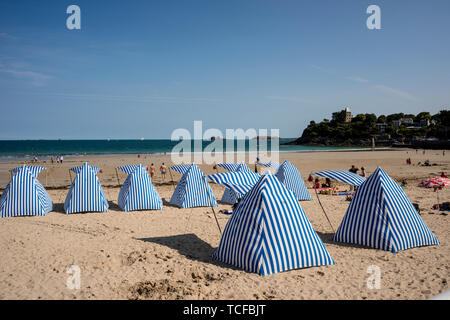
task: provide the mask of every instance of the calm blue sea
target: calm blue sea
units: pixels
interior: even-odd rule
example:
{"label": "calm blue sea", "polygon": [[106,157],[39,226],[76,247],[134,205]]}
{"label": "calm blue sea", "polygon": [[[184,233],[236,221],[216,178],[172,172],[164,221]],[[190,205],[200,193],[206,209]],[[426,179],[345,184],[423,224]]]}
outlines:
{"label": "calm blue sea", "polygon": [[[35,156],[45,157],[61,155],[106,154],[163,154],[172,152],[173,147],[180,142],[161,139],[157,140],[153,140],[0,140],[0,159],[4,160],[14,158],[27,158]],[[291,151],[306,151],[346,149],[346,147],[333,147],[303,146],[280,146],[279,150],[282,152]],[[236,151],[244,151],[238,147],[239,143],[236,139],[234,142]],[[245,140],[245,152],[248,151],[249,141]],[[203,148],[212,142],[210,141],[202,141]],[[290,141],[291,139],[280,139],[280,144]],[[270,140],[267,144],[267,149],[271,150]],[[193,149],[193,141],[191,143]],[[225,141],[223,141],[225,147]]]}

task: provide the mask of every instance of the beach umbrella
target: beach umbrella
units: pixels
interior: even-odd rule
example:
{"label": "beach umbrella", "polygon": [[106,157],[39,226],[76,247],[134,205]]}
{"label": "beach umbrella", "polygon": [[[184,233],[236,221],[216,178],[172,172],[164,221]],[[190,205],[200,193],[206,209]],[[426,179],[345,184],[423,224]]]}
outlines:
{"label": "beach umbrella", "polygon": [[25,165],[12,169],[13,176],[0,197],[0,217],[31,216],[43,216],[53,210],[53,202],[43,186],[37,179],[38,173],[47,168]]}
{"label": "beach umbrella", "polygon": [[446,178],[438,177],[430,177],[432,178],[428,178],[419,183],[418,187],[433,188],[440,188],[450,186],[450,179]]}
{"label": "beach umbrella", "polygon": [[366,178],[365,178],[361,176],[345,170],[325,170],[327,171],[322,171],[313,173],[311,174],[323,177],[328,178],[358,187],[365,182]]}
{"label": "beach umbrella", "polygon": [[162,199],[152,184],[151,178],[147,171],[147,167],[140,165],[127,165],[118,167],[116,168],[128,175],[120,190],[118,198],[118,204],[121,209],[125,211],[148,210],[162,210],[163,206]]}
{"label": "beach umbrella", "polygon": [[268,275],[293,269],[334,264],[333,260],[326,249],[323,243],[313,228],[293,193],[284,186],[271,172],[264,174],[260,179],[242,199],[225,227],[219,246],[213,255],[213,259],[232,265],[245,270],[263,275]]}
{"label": "beach umbrella", "polygon": [[100,182],[96,174],[100,171],[100,168],[91,166],[86,163],[84,165],[72,168],[70,170],[76,173],[75,179],[73,181],[65,200],[64,207],[66,213],[68,214],[80,212],[107,212],[109,207],[108,201],[101,186]]}
{"label": "beach umbrella", "polygon": [[359,188],[351,202],[341,223],[334,237],[334,241],[352,243],[388,251],[394,252],[420,246],[439,245],[438,240],[419,215],[402,188],[381,168],[377,168],[373,174]]}

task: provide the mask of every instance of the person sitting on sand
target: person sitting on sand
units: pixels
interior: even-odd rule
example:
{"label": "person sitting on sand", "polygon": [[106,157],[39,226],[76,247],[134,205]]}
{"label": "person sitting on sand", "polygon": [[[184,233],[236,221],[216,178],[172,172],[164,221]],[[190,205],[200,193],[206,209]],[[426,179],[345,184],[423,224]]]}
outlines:
{"label": "person sitting on sand", "polygon": [[360,176],[365,178],[366,176],[366,172],[364,167],[361,167],[361,171]]}
{"label": "person sitting on sand", "polygon": [[313,188],[316,189],[320,188],[321,186],[319,178],[316,178],[314,182]]}
{"label": "person sitting on sand", "polygon": [[322,188],[331,188],[332,186],[331,187],[331,182],[330,178],[326,178],[325,182],[326,183],[322,184]]}
{"label": "person sitting on sand", "polygon": [[150,170],[150,174],[152,181],[156,170],[156,169],[153,162],[152,164],[151,162]]}
{"label": "person sitting on sand", "polygon": [[220,210],[219,213],[222,213],[227,215],[231,215],[236,209],[238,205],[241,200],[241,199],[240,197],[237,201],[237,202],[232,205],[232,209],[231,211],[227,210],[226,211],[224,210]]}
{"label": "person sitting on sand", "polygon": [[424,162],[424,166],[430,166],[431,165],[429,160],[428,159]]}
{"label": "person sitting on sand", "polygon": [[165,163],[162,163],[161,167],[160,168],[161,173],[163,181],[165,180],[167,168],[165,165]]}
{"label": "person sitting on sand", "polygon": [[407,183],[406,179],[403,179],[401,185],[401,187],[406,188],[407,187]]}
{"label": "person sitting on sand", "polygon": [[356,165],[352,165],[350,169],[348,170],[351,172],[355,174],[357,174],[357,173],[359,169],[354,166]]}
{"label": "person sitting on sand", "polygon": [[443,172],[442,172],[440,177],[443,178],[447,178],[447,175]]}

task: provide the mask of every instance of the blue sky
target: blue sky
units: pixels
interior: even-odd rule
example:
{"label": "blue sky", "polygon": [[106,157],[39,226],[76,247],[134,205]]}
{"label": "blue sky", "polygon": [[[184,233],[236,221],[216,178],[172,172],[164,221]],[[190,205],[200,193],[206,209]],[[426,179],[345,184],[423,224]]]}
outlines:
{"label": "blue sky", "polygon": [[[175,128],[188,128],[192,133],[194,120],[203,120],[203,128],[278,128],[282,137],[298,137],[310,120],[319,121],[348,104],[354,113],[437,112],[450,104],[450,18],[450,0],[420,1],[359,1],[355,0],[327,1],[208,0],[126,1],[98,0],[45,1],[1,0],[0,8],[0,139],[42,139],[169,138]],[[81,30],[67,30],[66,25],[66,7],[76,3],[81,9]],[[366,26],[366,9],[372,3],[381,7],[381,30],[368,30]]]}

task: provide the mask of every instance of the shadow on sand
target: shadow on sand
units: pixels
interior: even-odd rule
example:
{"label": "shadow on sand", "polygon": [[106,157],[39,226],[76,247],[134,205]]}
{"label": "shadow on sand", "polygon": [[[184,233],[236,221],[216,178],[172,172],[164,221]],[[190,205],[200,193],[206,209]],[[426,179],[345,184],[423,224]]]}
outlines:
{"label": "shadow on sand", "polygon": [[324,244],[332,244],[344,247],[349,247],[365,249],[369,249],[378,250],[374,248],[361,245],[352,243],[348,243],[340,242],[333,241],[334,233],[324,233],[316,231],[316,232],[321,239]]}
{"label": "shadow on sand", "polygon": [[154,243],[168,247],[175,250],[180,254],[191,260],[207,263],[218,266],[231,269],[238,270],[238,268],[212,259],[212,255],[216,248],[211,247],[208,243],[204,241],[199,238],[194,234],[182,234],[178,235],[164,237],[144,238],[137,239],[137,240]]}

